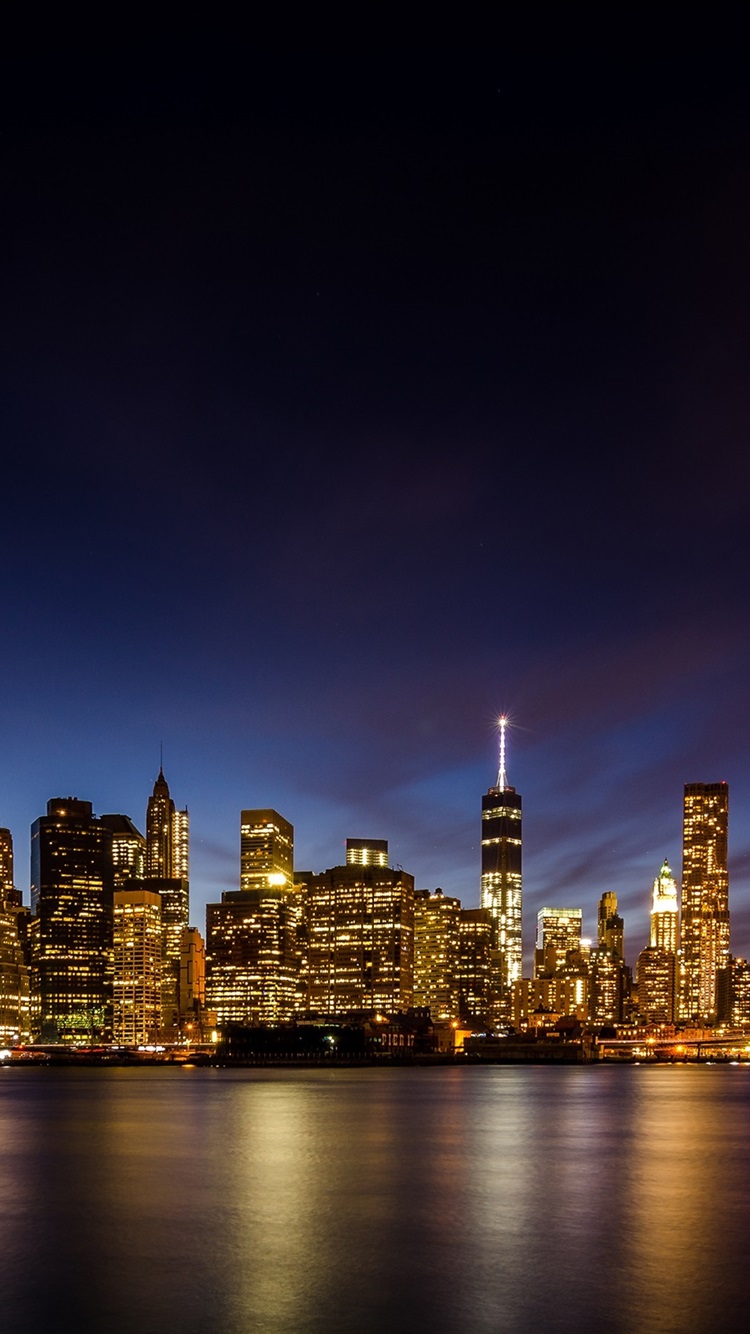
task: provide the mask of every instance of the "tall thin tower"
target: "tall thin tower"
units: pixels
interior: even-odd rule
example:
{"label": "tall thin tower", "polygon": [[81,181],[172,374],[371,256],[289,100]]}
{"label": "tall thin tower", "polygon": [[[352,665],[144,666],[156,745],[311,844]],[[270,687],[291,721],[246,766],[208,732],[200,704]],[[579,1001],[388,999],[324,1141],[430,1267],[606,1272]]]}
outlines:
{"label": "tall thin tower", "polygon": [[506,769],[506,746],[507,716],[499,718],[499,759],[497,780],[482,799],[481,868],[481,906],[489,910],[492,921],[492,965],[493,1017],[500,1022],[511,1017],[511,986],[522,977],[522,800],[515,788],[508,783]]}
{"label": "tall thin tower", "polygon": [[728,897],[727,841],[728,835],[728,784],[723,782],[713,784],[693,783],[684,788],[683,861],[680,937],[681,941],[680,1014],[683,1020],[712,1023],[718,1016],[717,973],[729,966],[730,923]]}
{"label": "tall thin tower", "polygon": [[0,902],[9,902],[21,906],[21,895],[15,890],[14,883],[13,844],[11,832],[8,828],[0,827]]}
{"label": "tall thin tower", "polygon": [[665,858],[659,874],[653,882],[652,906],[650,916],[650,947],[658,947],[676,956],[679,942],[678,907],[677,887],[668,862]]}
{"label": "tall thin tower", "polygon": [[188,810],[177,811],[161,766],[147,805],[146,826],[146,870],[142,888],[158,893],[161,898],[162,962],[162,1007],[164,1033],[176,1028],[179,1021],[179,991],[180,955],[182,932],[188,926],[189,914],[188,844],[189,832]]}
{"label": "tall thin tower", "polygon": [[152,796],[148,799],[146,825],[146,877],[151,878],[168,878],[173,877],[175,804],[171,797],[168,785],[161,767],[154,785]]}

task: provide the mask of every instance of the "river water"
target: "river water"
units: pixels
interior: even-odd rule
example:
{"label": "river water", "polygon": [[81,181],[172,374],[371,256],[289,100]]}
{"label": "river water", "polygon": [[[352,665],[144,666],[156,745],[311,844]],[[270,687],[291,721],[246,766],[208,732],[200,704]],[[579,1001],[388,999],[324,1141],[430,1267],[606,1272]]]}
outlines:
{"label": "river water", "polygon": [[255,1069],[0,1068],[0,1327],[5,1334],[77,1331],[111,1334],[339,1334],[451,1334],[455,1331],[741,1331],[750,1325],[750,1067],[702,1066]]}

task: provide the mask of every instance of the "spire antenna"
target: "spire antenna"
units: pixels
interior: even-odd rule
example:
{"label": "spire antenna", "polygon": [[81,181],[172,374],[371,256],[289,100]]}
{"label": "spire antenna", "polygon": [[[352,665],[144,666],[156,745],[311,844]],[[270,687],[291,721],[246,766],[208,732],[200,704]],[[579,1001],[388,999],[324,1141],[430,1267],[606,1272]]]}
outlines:
{"label": "spire antenna", "polygon": [[501,715],[498,721],[500,731],[499,748],[499,762],[497,784],[497,789],[504,792],[509,786],[507,778],[505,761],[506,743],[506,729],[508,724],[507,715]]}

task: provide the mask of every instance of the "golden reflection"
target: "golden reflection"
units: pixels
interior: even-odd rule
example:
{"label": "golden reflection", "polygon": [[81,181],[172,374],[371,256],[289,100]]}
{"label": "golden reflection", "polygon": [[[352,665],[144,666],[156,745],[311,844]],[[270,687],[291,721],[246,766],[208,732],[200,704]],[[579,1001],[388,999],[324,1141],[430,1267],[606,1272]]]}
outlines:
{"label": "golden reflection", "polygon": [[71,1328],[146,1334],[179,1327],[183,1334],[324,1334],[428,1329],[440,1334],[588,1328],[622,1334],[740,1330],[746,1268],[746,1130],[750,1099],[750,1070],[743,1065],[667,1067],[398,1069],[189,1069],[0,1071],[0,1206],[3,1319],[9,1329],[54,1328],[61,1309]]}
{"label": "golden reflection", "polygon": [[668,1328],[691,1330],[729,1328],[720,1317],[727,1297],[724,1260],[728,1240],[721,1221],[744,1211],[744,1185],[742,1177],[728,1169],[732,1162],[742,1162],[746,1152],[746,1123],[749,1071],[737,1066],[681,1066],[640,1070],[634,1089],[633,1120],[637,1134],[620,1164],[625,1170],[623,1229],[624,1264],[637,1278],[638,1298],[644,1312],[665,1309],[673,1322]]}

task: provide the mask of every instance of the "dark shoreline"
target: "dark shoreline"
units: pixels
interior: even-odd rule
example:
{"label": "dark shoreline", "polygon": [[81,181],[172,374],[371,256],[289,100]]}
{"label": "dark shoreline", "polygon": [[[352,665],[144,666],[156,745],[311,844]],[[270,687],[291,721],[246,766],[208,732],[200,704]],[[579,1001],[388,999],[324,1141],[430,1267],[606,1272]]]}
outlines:
{"label": "dark shoreline", "polygon": [[527,1067],[532,1066],[556,1066],[600,1069],[627,1066],[647,1068],[693,1065],[728,1065],[749,1066],[750,1061],[721,1056],[685,1056],[644,1059],[633,1056],[586,1059],[573,1053],[547,1054],[515,1052],[507,1055],[470,1058],[461,1056],[417,1054],[405,1057],[353,1057],[316,1058],[262,1054],[233,1059],[219,1058],[201,1059],[200,1055],[176,1059],[170,1057],[143,1060],[85,1055],[58,1055],[0,1062],[0,1069],[27,1070],[48,1070],[54,1068],[147,1069],[205,1069],[220,1070],[263,1068],[290,1069],[344,1069],[363,1068],[378,1069],[431,1068],[475,1069],[499,1066]]}

